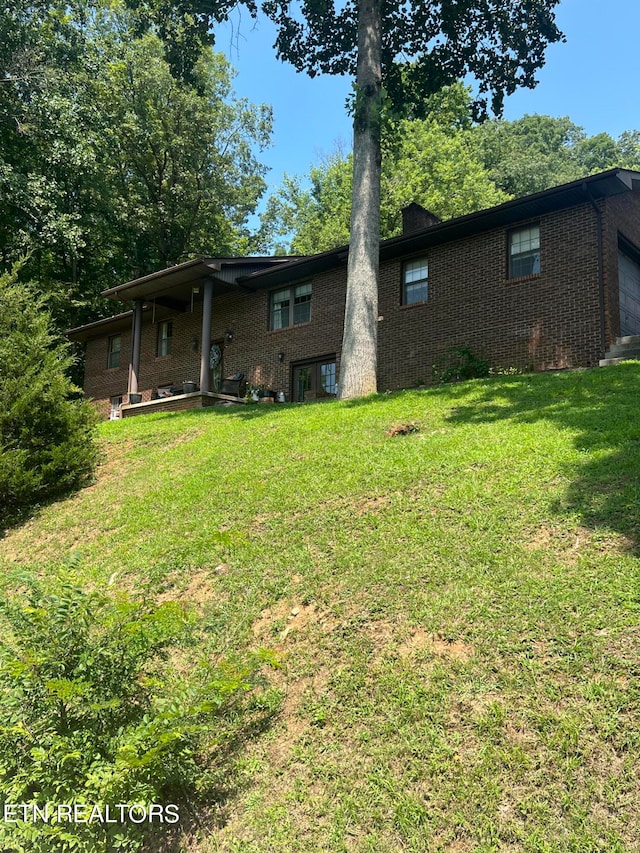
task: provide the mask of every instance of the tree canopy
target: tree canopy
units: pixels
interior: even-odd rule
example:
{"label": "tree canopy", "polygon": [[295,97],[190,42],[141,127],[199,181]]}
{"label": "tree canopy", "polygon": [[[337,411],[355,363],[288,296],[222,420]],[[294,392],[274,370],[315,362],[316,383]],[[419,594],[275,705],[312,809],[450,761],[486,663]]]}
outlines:
{"label": "tree canopy", "polygon": [[[427,119],[407,117],[384,121],[381,185],[380,238],[396,237],[401,231],[400,208],[415,201],[444,220],[498,204],[509,199],[533,193],[610,168],[640,168],[640,131],[627,130],[616,139],[605,132],[590,136],[569,118],[530,114],[514,121],[496,119],[473,123],[470,90],[458,82],[430,99]],[[269,198],[262,219],[260,243],[263,252],[272,249],[302,254],[328,250],[349,243],[352,155],[340,148],[311,167],[308,175],[286,176],[281,186]]]}
{"label": "tree canopy", "polygon": [[0,117],[4,129],[0,140],[0,243],[5,269],[24,254],[29,256],[23,275],[39,281],[60,324],[76,324],[104,312],[98,293],[110,285],[202,253],[240,254],[247,249],[247,222],[266,186],[258,152],[270,142],[271,110],[236,98],[232,88],[233,71],[224,58],[203,45],[181,78],[167,59],[170,46],[154,32],[141,28],[144,8],[133,13],[116,4],[101,8],[83,3],[66,8],[52,3],[31,7],[18,0],[0,14],[0,37],[9,46],[2,59],[4,77],[0,89]]}
{"label": "tree canopy", "polygon": [[[398,235],[401,230],[401,208],[416,201],[443,220],[492,206],[508,199],[508,195],[496,186],[482,161],[482,152],[471,118],[470,91],[461,84],[455,84],[430,99],[427,118],[386,119],[383,124],[380,224],[380,238]],[[264,251],[270,247],[302,254],[324,251],[349,242],[352,177],[352,154],[338,150],[318,164],[312,166],[308,176],[286,176],[280,189],[270,196],[262,220],[261,238]]]}

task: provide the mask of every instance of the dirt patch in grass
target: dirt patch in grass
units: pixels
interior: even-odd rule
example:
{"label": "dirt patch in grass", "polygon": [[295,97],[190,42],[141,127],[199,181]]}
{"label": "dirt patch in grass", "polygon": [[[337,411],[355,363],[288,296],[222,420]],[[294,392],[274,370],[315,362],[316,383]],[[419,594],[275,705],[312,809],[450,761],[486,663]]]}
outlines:
{"label": "dirt patch in grass", "polygon": [[604,536],[601,531],[597,533],[583,526],[569,527],[560,527],[544,524],[529,532],[528,537],[523,540],[522,545],[528,551],[541,551],[553,554],[559,561],[572,566],[585,552],[592,551],[620,553],[627,553],[635,551],[636,543],[629,537],[622,534],[609,534]]}
{"label": "dirt patch in grass", "polygon": [[423,628],[419,628],[404,642],[397,647],[398,655],[402,658],[408,658],[425,651],[434,657],[450,660],[466,662],[473,656],[473,648],[460,640],[453,640],[427,633]]}
{"label": "dirt patch in grass", "polygon": [[178,573],[172,573],[167,579],[167,589],[157,597],[158,602],[171,601],[184,601],[201,613],[212,600],[220,598],[221,592],[219,579],[228,573],[229,569],[228,564],[220,563],[212,569],[193,570],[186,576],[183,570]]}
{"label": "dirt patch in grass", "polygon": [[273,640],[274,635],[282,645],[292,633],[303,633],[312,628],[323,633],[333,630],[336,624],[335,620],[326,612],[319,610],[315,603],[296,603],[283,599],[272,606],[264,609],[253,625],[253,634],[256,639]]}

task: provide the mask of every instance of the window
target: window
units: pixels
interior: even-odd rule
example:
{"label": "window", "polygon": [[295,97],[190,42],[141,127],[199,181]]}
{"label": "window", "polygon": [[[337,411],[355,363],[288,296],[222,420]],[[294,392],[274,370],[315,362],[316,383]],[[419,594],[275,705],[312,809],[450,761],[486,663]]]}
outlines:
{"label": "window", "polygon": [[270,306],[270,329],[275,330],[310,321],[311,317],[311,306],[312,284],[308,282],[303,284],[271,293]]}
{"label": "window", "polygon": [[121,340],[121,336],[119,335],[109,336],[108,343],[108,361],[107,368],[116,368],[120,366]]}
{"label": "window", "polygon": [[165,356],[171,354],[172,346],[172,321],[164,321],[158,324],[157,356]]}
{"label": "window", "polygon": [[337,395],[336,370],[335,356],[329,356],[310,362],[292,366],[293,390],[293,402],[299,402],[324,398]]}
{"label": "window", "polygon": [[420,258],[405,263],[403,267],[403,283],[402,304],[409,305],[427,301],[428,297],[428,260],[425,258]]}
{"label": "window", "polygon": [[110,399],[110,409],[109,420],[115,420],[121,418],[121,407],[123,399],[122,395],[117,396],[112,396]]}
{"label": "window", "polygon": [[540,230],[538,224],[512,231],[509,236],[509,278],[516,278],[540,273]]}

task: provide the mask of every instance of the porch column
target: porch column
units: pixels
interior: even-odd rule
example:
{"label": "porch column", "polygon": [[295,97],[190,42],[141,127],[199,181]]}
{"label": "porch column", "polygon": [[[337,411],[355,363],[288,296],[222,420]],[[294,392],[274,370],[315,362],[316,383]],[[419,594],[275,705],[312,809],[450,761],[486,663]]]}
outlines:
{"label": "porch column", "polygon": [[210,368],[209,363],[211,339],[212,305],[213,281],[210,277],[204,280],[202,325],[201,334],[201,352],[200,375],[200,391],[205,393],[210,391]]}
{"label": "porch column", "polygon": [[135,300],[134,305],[133,319],[132,338],[131,356],[129,368],[129,372],[128,393],[138,393],[138,382],[140,366],[141,335],[142,317],[142,310],[143,304],[142,300]]}

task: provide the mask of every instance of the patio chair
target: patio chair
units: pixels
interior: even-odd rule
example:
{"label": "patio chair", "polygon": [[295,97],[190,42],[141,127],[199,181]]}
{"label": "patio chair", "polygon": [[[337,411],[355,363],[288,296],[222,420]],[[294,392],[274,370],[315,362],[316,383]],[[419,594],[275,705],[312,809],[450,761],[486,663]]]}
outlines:
{"label": "patio chair", "polygon": [[221,383],[220,393],[237,397],[243,397],[246,389],[246,383],[243,372],[240,372],[231,377],[224,378]]}

